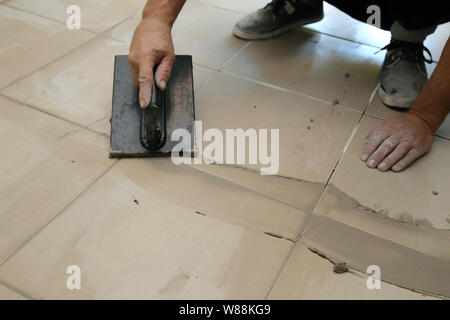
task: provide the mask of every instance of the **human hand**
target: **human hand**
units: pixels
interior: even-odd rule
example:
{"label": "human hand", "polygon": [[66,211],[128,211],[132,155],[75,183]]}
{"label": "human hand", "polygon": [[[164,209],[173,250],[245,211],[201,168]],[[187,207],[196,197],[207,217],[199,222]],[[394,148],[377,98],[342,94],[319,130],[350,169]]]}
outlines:
{"label": "human hand", "polygon": [[398,172],[403,170],[418,158],[429,151],[431,147],[433,139],[433,132],[424,120],[412,111],[401,116],[384,120],[381,124],[372,130],[366,140],[364,148],[364,152],[361,158],[371,169],[376,167],[381,171],[386,171],[389,169]]}
{"label": "human hand", "polygon": [[156,84],[161,90],[165,90],[175,58],[174,50],[171,33],[171,25],[158,19],[144,18],[137,27],[134,33],[130,48],[130,52],[128,58],[131,68],[133,87],[139,87],[139,99],[141,108],[145,108],[149,105],[154,78],[154,67],[157,66],[155,77]]}

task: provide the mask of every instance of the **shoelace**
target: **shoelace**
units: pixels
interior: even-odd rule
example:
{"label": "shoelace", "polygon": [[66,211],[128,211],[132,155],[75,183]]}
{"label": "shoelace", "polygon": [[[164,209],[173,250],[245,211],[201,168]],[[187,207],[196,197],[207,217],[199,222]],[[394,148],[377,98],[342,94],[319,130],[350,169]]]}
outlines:
{"label": "shoelace", "polygon": [[275,15],[277,15],[283,6],[286,1],[287,0],[272,0],[271,2],[267,4],[264,8],[272,7],[272,9]]}
{"label": "shoelace", "polygon": [[[402,41],[396,40],[392,40],[389,44],[377,51],[377,53],[384,50],[393,50],[400,49],[395,53],[399,58],[405,59],[409,61],[416,62],[424,61],[428,63],[432,63],[432,55],[428,48],[423,45],[423,43],[413,43]],[[429,55],[429,59],[426,59],[424,55],[424,51]]]}

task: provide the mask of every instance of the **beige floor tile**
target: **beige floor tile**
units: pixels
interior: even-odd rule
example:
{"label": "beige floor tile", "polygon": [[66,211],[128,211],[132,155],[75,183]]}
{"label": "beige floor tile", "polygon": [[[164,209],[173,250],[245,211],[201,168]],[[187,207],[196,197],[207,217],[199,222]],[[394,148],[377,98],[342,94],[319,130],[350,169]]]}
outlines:
{"label": "beige floor tile", "polygon": [[[194,63],[214,68],[218,68],[238,51],[245,46],[248,42],[235,38],[231,32],[234,23],[239,19],[241,14],[222,9],[208,6],[195,2],[187,2],[182,10],[175,23],[172,32],[173,40],[176,54],[188,54],[193,56]],[[141,19],[139,14],[117,26],[105,34],[115,39],[130,42],[135,28]]]}
{"label": "beige floor tile", "polygon": [[163,200],[193,212],[197,212],[207,216],[253,228],[261,231],[279,235],[291,239],[297,235],[303,223],[307,213],[305,208],[297,208],[265,196],[264,193],[249,189],[188,167],[174,165],[169,158],[163,159],[149,159],[137,160],[127,159],[120,162],[117,166],[125,180],[142,189],[135,191],[142,193],[140,195],[134,194],[139,203],[147,204],[147,193],[157,196]]}
{"label": "beige floor tile", "polygon": [[[306,28],[327,34],[381,48],[388,44],[390,42],[391,36],[390,31],[386,31],[375,27],[352,18],[343,12],[334,7],[328,3],[324,3],[324,19],[319,22],[305,26]],[[434,61],[439,61],[442,50],[448,38],[450,30],[450,23],[445,23],[447,24],[440,25],[432,35],[428,36],[424,44],[431,50]],[[383,56],[384,56],[384,53],[378,53]]]}
{"label": "beige floor tile", "polygon": [[[393,108],[388,107],[382,102],[377,93],[374,98],[369,105],[366,112],[367,114],[384,119],[397,116],[405,113],[407,110],[403,109]],[[450,115],[446,119],[436,133],[438,135],[450,139]],[[426,64],[429,76],[432,74],[436,66],[436,62],[432,64]]]}
{"label": "beige floor tile", "polygon": [[198,2],[209,5],[238,12],[245,13],[249,13],[261,8],[263,8],[266,4],[270,2],[269,0],[244,0],[246,1],[238,0],[189,0],[191,1]]}
{"label": "beige floor tile", "polygon": [[73,49],[94,36],[94,34],[80,30],[72,31],[68,30],[62,25],[40,17],[2,5],[1,4],[0,9],[0,73],[2,76],[0,80],[0,89],[20,78],[34,71],[66,53]]}
{"label": "beige floor tile", "polygon": [[194,92],[195,91],[199,89],[209,80],[215,75],[216,75],[218,71],[212,69],[197,65],[194,64],[193,67]]}
{"label": "beige floor tile", "polygon": [[131,43],[134,32],[136,27],[141,20],[142,16],[142,10],[131,17],[104,33],[105,36],[111,37],[114,39],[126,42]]}
{"label": "beige floor tile", "polygon": [[37,107],[50,113],[77,123],[84,126],[91,124],[109,115],[111,110],[114,62],[114,56],[118,54],[128,54],[128,45],[108,38],[99,37],[89,42],[62,58],[5,89],[2,93],[17,100]]}
{"label": "beige floor tile", "polygon": [[450,177],[449,163],[445,160],[450,156],[450,144],[448,140],[436,137],[430,153],[419,160],[403,172],[395,173],[391,171],[383,173],[375,169],[370,169],[359,159],[363,146],[363,142],[369,131],[381,121],[366,116],[361,123],[357,133],[331,180],[329,185],[315,209],[316,212],[402,245],[450,262],[450,217],[449,213],[450,203],[448,194]]}
{"label": "beige floor tile", "polygon": [[24,300],[24,297],[23,297],[15,292],[0,284],[0,301],[3,300]]}
{"label": "beige floor tile", "polygon": [[277,176],[270,176],[260,175],[259,171],[246,170],[235,166],[212,164],[213,165],[203,164],[198,165],[194,164],[192,166],[196,169],[212,175],[235,184],[237,184],[254,191],[288,204],[306,212],[311,212],[318,200],[318,198],[323,191],[324,185],[320,183],[316,183]]}
{"label": "beige floor tile", "polygon": [[444,47],[449,38],[450,30],[450,22],[438,26],[438,27],[433,34],[428,36],[424,43],[425,46],[428,47],[432,54],[433,61],[439,61]]}
{"label": "beige floor tile", "polygon": [[[202,87],[196,94],[196,119],[203,121],[203,131],[209,128],[215,128],[221,130],[241,128],[245,130],[253,128],[279,129],[279,175],[314,182],[324,183],[331,172],[354,126],[360,117],[359,113],[343,108],[339,105],[335,106],[307,98],[297,94],[275,89],[225,74],[220,73]],[[250,165],[244,167],[255,170],[266,166]]]}
{"label": "beige floor tile", "polygon": [[[183,201],[180,186],[164,185],[164,179],[176,177],[174,172],[160,172],[160,177],[153,177],[153,171],[143,169],[152,167],[154,162],[142,160],[121,161],[79,198],[0,269],[0,277],[32,296],[38,298],[84,298],[88,299],[135,298],[187,298],[191,299],[204,298],[210,299],[223,298],[263,298],[276,276],[293,242],[265,234],[261,232],[198,214],[179,205]],[[66,268],[70,265],[79,265],[82,275],[81,290],[66,290]],[[157,180],[166,194],[154,193],[158,186]],[[195,189],[197,180],[189,180]],[[207,202],[208,193],[202,197]]]}
{"label": "beige floor tile", "polygon": [[[361,22],[353,18],[324,1],[324,19],[318,22],[304,26],[305,28],[337,37],[342,38],[380,48],[385,46],[390,42],[391,36],[390,31],[380,29],[366,23]],[[271,1],[267,0],[252,0],[248,1],[234,0],[190,0],[226,9],[244,13],[249,13],[263,7]],[[439,61],[442,50],[448,38],[450,30],[450,23],[439,25],[435,32],[426,38],[425,45],[431,50],[434,61]],[[384,52],[378,54],[384,57]]]}
{"label": "beige floor tile", "polygon": [[81,28],[97,32],[102,32],[133,15],[142,9],[147,1],[143,0],[128,0],[130,1],[114,0],[91,1],[89,0],[42,0],[38,1],[18,0],[8,1],[8,5],[50,18],[65,24],[69,15],[66,11],[70,5],[79,5],[81,13]]}
{"label": "beige floor tile", "polygon": [[224,70],[265,82],[284,88],[295,90],[301,93],[331,102],[338,101],[341,105],[361,111],[366,107],[370,96],[378,82],[379,70],[383,57],[374,53],[374,48],[319,34],[304,30],[296,30],[272,40],[253,42],[235,57],[225,66]]}
{"label": "beige floor tile", "polygon": [[2,157],[0,161],[1,170],[0,179],[0,263],[10,255],[31,236],[56,215],[85,188],[113,163],[108,158],[107,141],[104,137],[82,130],[78,127],[10,101],[4,98],[0,98],[0,146],[6,157]]}
{"label": "beige floor tile", "polygon": [[[324,2],[324,19],[318,22],[305,26],[306,28],[338,37],[381,48],[388,44],[390,41],[391,36],[389,31],[382,30],[366,23],[361,22],[351,17],[328,3]],[[383,53],[379,53],[380,55],[384,55]]]}
{"label": "beige floor tile", "polygon": [[110,115],[96,122],[95,122],[88,127],[89,128],[96,131],[97,132],[107,135],[109,138],[111,130],[110,113],[108,114]]}
{"label": "beige floor tile", "polygon": [[381,282],[381,288],[372,290],[368,289],[366,284],[368,275],[349,269],[350,272],[339,274],[333,272],[333,264],[326,259],[310,251],[302,242],[298,242],[282,272],[270,294],[268,299],[379,299],[435,299],[431,297],[405,289],[396,286],[385,282]]}

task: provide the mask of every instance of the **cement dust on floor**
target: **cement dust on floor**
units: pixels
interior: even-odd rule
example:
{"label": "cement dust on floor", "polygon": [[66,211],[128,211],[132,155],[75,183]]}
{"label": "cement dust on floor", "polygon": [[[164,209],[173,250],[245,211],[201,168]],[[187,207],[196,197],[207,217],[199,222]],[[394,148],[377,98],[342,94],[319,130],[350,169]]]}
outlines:
{"label": "cement dust on floor", "polygon": [[[261,176],[257,165],[234,166],[198,164],[176,166],[168,159],[124,159],[115,161],[108,158],[113,61],[115,54],[126,54],[145,0],[99,2],[58,0],[36,1],[13,0],[0,3],[0,34],[5,41],[0,49],[0,145],[5,155],[0,162],[0,299],[42,298],[47,299],[112,299],[116,298],[195,299],[418,299],[449,298],[450,268],[449,164],[450,141],[448,119],[439,130],[430,153],[402,174],[382,173],[367,168],[359,159],[363,141],[369,130],[384,118],[399,113],[382,105],[375,93],[383,54],[373,55],[388,40],[389,34],[353,20],[326,4],[326,19],[269,41],[247,42],[231,36],[232,25],[247,12],[264,5],[266,1],[189,0],[172,30],[176,54],[193,54],[197,120],[202,120],[204,128],[280,128],[280,159],[278,176]],[[66,6],[71,3],[86,9],[81,31],[67,31],[64,23]],[[78,265],[83,273],[82,290],[66,290],[67,266]],[[381,290],[369,290],[366,285],[368,264],[381,266]],[[437,62],[448,23],[426,41]],[[348,273],[333,273],[334,263],[347,263]]]}

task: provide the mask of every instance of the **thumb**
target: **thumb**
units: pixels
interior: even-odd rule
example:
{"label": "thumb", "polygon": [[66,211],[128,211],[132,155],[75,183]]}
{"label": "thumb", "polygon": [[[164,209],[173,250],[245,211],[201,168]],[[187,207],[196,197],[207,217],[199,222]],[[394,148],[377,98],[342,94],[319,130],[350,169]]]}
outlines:
{"label": "thumb", "polygon": [[157,68],[155,75],[156,79],[156,83],[161,90],[165,90],[167,82],[168,82],[172,68],[175,58],[173,55],[166,55],[160,62],[160,63]]}
{"label": "thumb", "polygon": [[153,80],[153,69],[154,65],[152,62],[148,63],[148,62],[140,65],[139,72],[139,79],[138,77],[139,85],[139,99],[141,108],[145,108],[149,105],[151,97],[152,92]]}

